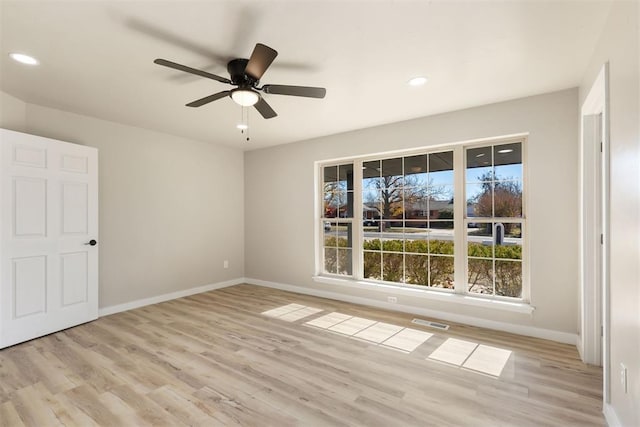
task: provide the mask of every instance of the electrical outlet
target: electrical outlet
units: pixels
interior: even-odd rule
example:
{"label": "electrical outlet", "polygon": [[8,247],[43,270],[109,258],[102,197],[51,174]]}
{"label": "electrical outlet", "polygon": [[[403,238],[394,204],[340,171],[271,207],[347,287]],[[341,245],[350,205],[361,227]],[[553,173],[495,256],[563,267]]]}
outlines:
{"label": "electrical outlet", "polygon": [[393,296],[388,296],[387,299],[388,302],[391,303],[397,303],[397,297]]}
{"label": "electrical outlet", "polygon": [[620,380],[622,389],[625,394],[628,393],[628,384],[627,367],[623,364],[621,362],[620,367]]}
{"label": "electrical outlet", "polygon": [[228,269],[229,267],[229,262],[228,260],[224,260],[223,263],[223,267],[224,269]]}

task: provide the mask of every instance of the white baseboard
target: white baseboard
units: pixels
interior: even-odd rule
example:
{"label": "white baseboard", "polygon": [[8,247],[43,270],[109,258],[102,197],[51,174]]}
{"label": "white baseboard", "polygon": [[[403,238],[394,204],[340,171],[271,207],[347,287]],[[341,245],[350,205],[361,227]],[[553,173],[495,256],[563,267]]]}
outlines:
{"label": "white baseboard", "polygon": [[622,427],[622,425],[619,420],[615,411],[611,405],[605,403],[603,409],[603,413],[608,426],[611,427]]}
{"label": "white baseboard", "polygon": [[508,332],[526,336],[540,338],[573,345],[577,345],[577,334],[540,328],[524,325],[507,323],[435,310],[382,301],[368,298],[348,295],[299,286],[279,283],[250,278],[244,278],[245,283],[320,297],[348,302],[365,305],[429,317],[480,327]]}
{"label": "white baseboard", "polygon": [[100,308],[98,313],[100,317],[134,309],[145,306],[159,303],[196,294],[244,283],[246,279],[242,278],[205,285],[180,291],[173,292],[116,305]]}

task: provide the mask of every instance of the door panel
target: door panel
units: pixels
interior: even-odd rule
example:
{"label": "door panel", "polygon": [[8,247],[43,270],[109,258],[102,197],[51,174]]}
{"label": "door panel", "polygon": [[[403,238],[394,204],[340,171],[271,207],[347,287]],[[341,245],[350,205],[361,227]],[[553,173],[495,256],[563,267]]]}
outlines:
{"label": "door panel", "polygon": [[0,129],[0,237],[0,348],[11,345],[95,319],[98,313],[98,247],[85,244],[92,239],[98,240],[98,210],[97,149]]}
{"label": "door panel", "polygon": [[11,279],[14,296],[13,301],[13,318],[16,319],[46,313],[47,264],[46,266],[46,256],[36,256],[34,257],[19,258],[12,260],[12,266]]}
{"label": "door panel", "polygon": [[13,165],[21,165],[42,168],[46,168],[46,161],[47,157],[45,148],[29,146],[23,146],[17,145],[13,147]]}
{"label": "door panel", "polygon": [[71,172],[86,174],[88,171],[88,157],[83,156],[62,155],[62,163],[61,170]]}
{"label": "door panel", "polygon": [[74,183],[64,182],[61,184],[62,190],[62,210],[61,214],[62,218],[62,234],[78,234],[87,235],[88,215],[88,189],[86,183]]}
{"label": "door panel", "polygon": [[75,253],[67,253],[61,255],[62,305],[67,306],[74,304],[86,302],[87,298],[88,278],[88,261],[87,252],[77,252]]}
{"label": "door panel", "polygon": [[14,237],[45,237],[46,233],[46,222],[47,204],[46,183],[45,179],[37,178],[17,177],[13,179],[13,201],[14,205],[13,214],[13,233]]}

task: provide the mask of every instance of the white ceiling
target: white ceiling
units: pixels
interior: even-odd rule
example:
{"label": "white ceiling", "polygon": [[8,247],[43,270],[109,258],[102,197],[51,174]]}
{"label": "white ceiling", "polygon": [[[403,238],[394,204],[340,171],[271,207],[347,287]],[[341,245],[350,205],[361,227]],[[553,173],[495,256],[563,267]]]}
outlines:
{"label": "white ceiling", "polygon": [[[245,150],[285,143],[577,86],[580,82],[611,5],[609,1],[310,1],[26,1],[1,1],[0,89],[24,101],[195,139],[220,143]],[[199,108],[184,107],[185,103],[231,87],[218,82],[186,74],[153,64],[154,58],[164,58],[227,77],[226,63],[229,58],[249,56],[256,42],[267,44],[280,53],[260,82],[327,87],[327,97],[322,100],[266,94],[265,98],[279,115],[266,121],[253,109],[249,109],[250,144],[235,127],[241,117],[241,108],[228,97]],[[24,52],[41,60],[39,67],[28,67],[9,60],[8,52]],[[416,88],[406,85],[408,78],[421,75],[429,77],[427,85]]]}

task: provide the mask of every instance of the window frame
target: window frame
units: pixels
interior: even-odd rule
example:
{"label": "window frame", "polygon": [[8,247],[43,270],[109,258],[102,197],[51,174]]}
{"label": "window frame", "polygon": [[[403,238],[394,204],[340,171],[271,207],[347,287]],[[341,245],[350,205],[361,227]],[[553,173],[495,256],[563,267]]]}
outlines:
{"label": "window frame", "polygon": [[[529,244],[527,218],[528,180],[527,135],[518,138],[506,139],[494,139],[472,144],[464,145],[462,160],[463,164],[460,172],[462,176],[462,186],[464,205],[464,222],[463,227],[464,233],[464,286],[468,287],[467,279],[468,275],[468,238],[467,228],[469,223],[521,223],[522,255],[521,261],[522,269],[522,289],[520,298],[497,295],[482,294],[469,292],[465,289],[465,294],[473,297],[503,301],[518,301],[526,303],[530,302],[529,259]],[[469,217],[466,210],[467,192],[466,178],[467,164],[466,151],[470,149],[514,143],[521,143],[522,183],[522,213],[520,217]],[[486,260],[502,260],[494,256]],[[495,277],[494,279],[494,291],[495,289]]]}
{"label": "window frame", "polygon": [[[464,298],[464,303],[475,305],[482,305],[486,302],[504,303],[496,306],[511,307],[515,311],[532,311],[533,307],[529,307],[530,295],[529,266],[529,241],[527,219],[528,179],[527,134],[518,134],[510,136],[482,139],[451,144],[444,144],[356,156],[315,162],[315,180],[316,184],[315,201],[315,278],[318,282],[352,284],[379,287],[422,291],[423,295]],[[363,178],[362,167],[364,162],[416,155],[435,153],[444,151],[453,151],[454,195],[454,217],[453,221],[454,233],[454,288],[450,289],[396,282],[368,279],[364,279],[364,235],[362,214],[363,210]],[[522,164],[522,216],[511,218],[480,218],[467,216],[466,171],[467,162],[465,150],[469,149],[521,142]],[[468,256],[467,227],[470,222],[497,222],[502,221],[520,223],[522,236],[522,290],[520,298],[496,295],[481,294],[468,292]],[[323,168],[348,163],[353,164],[353,218],[324,218],[324,207]],[[352,275],[349,276],[324,272],[324,221],[352,223]]]}

